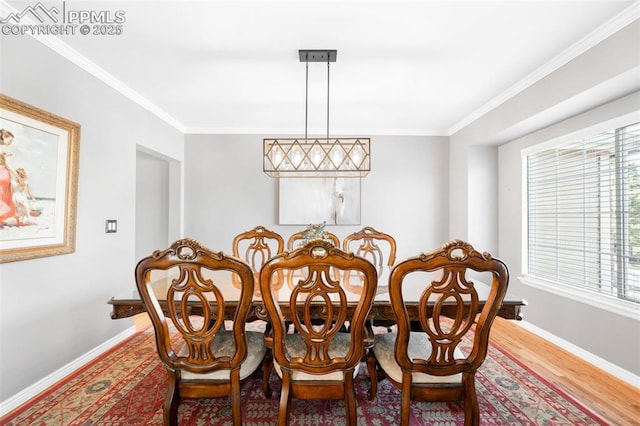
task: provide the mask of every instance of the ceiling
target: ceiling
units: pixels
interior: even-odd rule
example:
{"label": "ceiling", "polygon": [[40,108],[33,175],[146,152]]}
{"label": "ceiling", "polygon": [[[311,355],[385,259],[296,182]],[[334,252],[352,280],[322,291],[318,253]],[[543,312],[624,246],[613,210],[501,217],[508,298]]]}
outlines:
{"label": "ceiling", "polygon": [[[124,10],[121,35],[64,35],[46,43],[186,133],[228,133],[303,134],[305,127],[305,66],[298,58],[298,49],[337,49],[337,60],[330,68],[330,134],[372,134],[449,135],[611,34],[618,20],[638,5],[637,1],[598,0],[594,1],[277,1],[208,1],[64,2],[65,10],[109,11],[111,17]],[[327,65],[322,63],[309,63],[308,134],[325,134],[327,125]],[[7,1],[3,4],[21,12],[30,2]],[[44,2],[61,6],[63,2]]]}

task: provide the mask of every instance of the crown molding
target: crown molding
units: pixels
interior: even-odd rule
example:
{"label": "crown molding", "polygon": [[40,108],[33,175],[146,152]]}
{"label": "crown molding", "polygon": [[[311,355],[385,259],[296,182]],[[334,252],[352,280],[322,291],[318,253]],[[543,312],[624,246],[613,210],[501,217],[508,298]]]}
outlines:
{"label": "crown molding", "polygon": [[449,136],[454,134],[465,127],[510,99],[550,74],[620,30],[634,21],[640,18],[640,2],[635,2],[620,13],[574,44],[548,62],[508,89],[453,125],[447,132]]}
{"label": "crown molding", "polygon": [[[80,53],[56,37],[51,35],[40,35],[30,34],[28,35],[40,42],[109,86],[143,108],[147,110],[165,122],[184,134],[186,127],[177,120],[136,91],[112,75]],[[11,13],[18,13],[20,12],[2,0],[0,0],[0,12],[4,15]],[[38,24],[28,16],[24,16],[20,19],[32,25]]]}
{"label": "crown molding", "polygon": [[[356,137],[367,137],[372,135],[377,136],[448,136],[447,130],[410,129],[337,129],[331,131],[330,137],[345,137],[349,136]],[[211,127],[186,127],[184,134],[238,134],[282,136],[283,137],[301,137],[304,133],[299,129],[261,128],[233,128]],[[309,129],[308,133],[309,137],[326,137],[326,130],[313,130]]]}

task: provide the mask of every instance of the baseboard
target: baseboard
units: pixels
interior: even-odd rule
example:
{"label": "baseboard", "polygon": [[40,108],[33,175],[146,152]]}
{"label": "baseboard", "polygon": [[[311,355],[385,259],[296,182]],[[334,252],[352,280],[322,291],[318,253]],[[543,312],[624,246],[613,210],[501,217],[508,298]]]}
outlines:
{"label": "baseboard", "polygon": [[36,396],[40,393],[82,367],[86,364],[132,335],[137,331],[134,325],[119,334],[108,340],[66,365],[49,375],[4,401],[0,402],[0,418],[4,416],[18,407]]}
{"label": "baseboard", "polygon": [[620,367],[581,348],[526,321],[514,321],[514,323],[566,350],[578,357],[609,373],[619,379],[635,387],[640,388],[640,377]]}

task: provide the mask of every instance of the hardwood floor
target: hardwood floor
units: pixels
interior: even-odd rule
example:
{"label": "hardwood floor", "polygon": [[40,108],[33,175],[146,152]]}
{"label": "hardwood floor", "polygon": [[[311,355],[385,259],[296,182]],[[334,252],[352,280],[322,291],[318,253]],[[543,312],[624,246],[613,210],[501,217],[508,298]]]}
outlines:
{"label": "hardwood floor", "polygon": [[640,425],[640,390],[602,370],[548,341],[508,320],[497,318],[491,332],[491,340],[507,351],[545,379],[599,415],[612,425]]}

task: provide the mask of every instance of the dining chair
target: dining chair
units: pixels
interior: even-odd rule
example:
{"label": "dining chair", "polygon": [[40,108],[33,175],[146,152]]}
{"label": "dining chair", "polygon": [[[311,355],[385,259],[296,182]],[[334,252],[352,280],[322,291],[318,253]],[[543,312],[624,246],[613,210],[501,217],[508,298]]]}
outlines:
{"label": "dining chair", "polygon": [[[480,253],[466,242],[455,240],[430,253],[406,259],[393,266],[389,280],[390,302],[397,321],[397,332],[375,335],[373,350],[368,352],[367,365],[371,383],[369,397],[372,401],[376,396],[378,379],[385,377],[401,392],[400,425],[409,425],[411,400],[430,401],[455,401],[463,404],[466,425],[479,425],[479,410],[475,385],[475,373],[484,361],[487,353],[490,329],[500,308],[508,286],[509,278],[508,269],[504,263],[487,253]],[[478,292],[474,286],[474,280],[490,283],[490,291],[484,307],[480,309]],[[408,293],[421,295],[417,306],[405,305],[403,297]],[[441,309],[446,305],[456,307],[455,314],[450,318],[444,316]],[[419,322],[410,323],[408,310],[417,311]],[[414,324],[419,324],[422,330],[416,329]]]}
{"label": "dining chair", "polygon": [[[250,230],[239,234],[235,236],[232,245],[233,256],[243,260],[250,265],[254,275],[255,283],[254,296],[258,297],[262,297],[260,293],[259,274],[262,267],[270,258],[284,251],[285,247],[284,238],[279,234],[262,226],[257,226]],[[269,386],[269,380],[273,367],[271,350],[268,346],[263,365],[263,372],[262,387],[265,397],[271,397],[271,390]],[[271,284],[276,290],[280,290],[284,283],[284,274],[280,272]],[[270,321],[266,321],[264,324],[265,333],[270,333],[271,327]],[[238,284],[234,280],[234,285]]]}
{"label": "dining chair", "polygon": [[[254,288],[254,276],[249,265],[242,261],[219,252],[213,252],[189,238],[176,241],[166,250],[158,250],[138,263],[135,271],[136,285],[154,328],[157,351],[168,373],[169,384],[163,406],[164,425],[178,425],[178,406],[183,398],[211,398],[228,396],[231,401],[232,420],[234,425],[242,425],[240,387],[260,366],[266,352],[263,342],[263,333],[246,331],[244,324],[251,306]],[[236,274],[241,284],[237,305],[233,311],[233,330],[226,331],[224,325],[226,312],[229,308],[218,282],[220,276],[215,274]],[[190,314],[201,310],[201,316],[195,317]],[[179,337],[173,335],[172,330],[177,330]]]}
{"label": "dining chair", "polygon": [[258,226],[248,231],[235,235],[232,245],[233,256],[242,259],[249,264],[254,272],[258,273],[265,262],[273,256],[284,251],[285,247],[284,239],[281,235],[262,226]]}
{"label": "dining chair", "polygon": [[[377,288],[377,273],[373,264],[365,259],[346,252],[325,240],[312,240],[302,247],[273,257],[263,267],[260,274],[263,302],[272,323],[272,336],[264,335],[272,349],[275,370],[282,380],[278,417],[278,425],[289,425],[291,398],[306,399],[342,399],[345,405],[347,425],[356,425],[356,402],[354,380],[364,352],[365,322]],[[332,268],[341,271],[350,269],[363,274],[363,291],[358,301],[349,302],[339,280],[333,279]],[[279,271],[304,270],[300,275],[307,278],[297,281],[286,300],[279,298],[271,285]],[[349,332],[340,332],[346,321],[350,321]],[[290,331],[284,326],[289,321],[295,329]]]}
{"label": "dining chair", "polygon": [[368,226],[356,232],[345,237],[343,241],[343,250],[349,252],[353,252],[358,256],[364,257],[368,259],[375,265],[379,276],[383,274],[385,265],[390,269],[396,261],[396,241],[391,235],[378,231],[372,227]]}
{"label": "dining chair", "polygon": [[[345,237],[343,241],[343,250],[353,252],[357,255],[368,259],[375,265],[379,278],[384,274],[389,272],[396,260],[396,241],[391,235],[378,231],[372,227],[366,226],[360,230]],[[389,332],[394,322],[389,320],[373,320],[366,326],[372,335],[374,328],[379,327],[385,328]],[[345,284],[350,286],[354,284],[359,285],[357,275],[350,271],[345,274],[344,279]]]}

